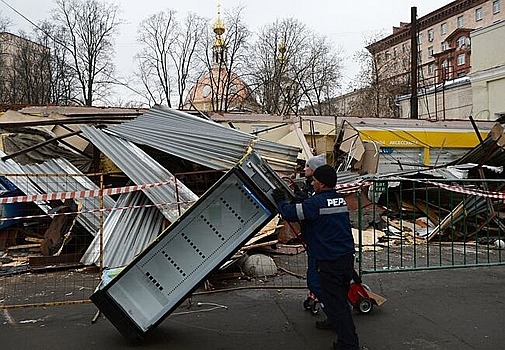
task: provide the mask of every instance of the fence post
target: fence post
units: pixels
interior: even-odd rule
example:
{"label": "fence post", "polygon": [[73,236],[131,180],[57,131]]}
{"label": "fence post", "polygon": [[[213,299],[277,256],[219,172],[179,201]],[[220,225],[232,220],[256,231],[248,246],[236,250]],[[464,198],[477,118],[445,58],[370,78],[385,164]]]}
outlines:
{"label": "fence post", "polygon": [[362,200],[361,196],[362,190],[362,185],[361,183],[356,193],[357,197],[358,209],[357,207],[358,214],[357,212],[358,220],[358,272],[359,276],[362,276],[362,248],[363,244],[362,237],[362,218],[363,214],[362,209]]}
{"label": "fence post", "polygon": [[102,279],[103,277],[104,259],[103,255],[104,249],[104,212],[103,214],[104,207],[104,203],[103,192],[104,188],[103,173],[100,173],[100,180],[99,203],[99,208],[100,206],[99,215],[99,228],[100,226],[99,233],[100,242],[99,259],[99,274]]}

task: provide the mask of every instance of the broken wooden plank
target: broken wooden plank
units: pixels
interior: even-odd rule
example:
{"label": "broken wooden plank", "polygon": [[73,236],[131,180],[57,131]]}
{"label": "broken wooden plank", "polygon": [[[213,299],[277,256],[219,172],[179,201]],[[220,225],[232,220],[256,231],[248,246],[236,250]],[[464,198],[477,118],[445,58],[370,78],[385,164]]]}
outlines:
{"label": "broken wooden plank", "polygon": [[275,252],[278,254],[292,255],[296,255],[301,253],[305,251],[305,246],[302,244],[277,244],[275,248]]}
{"label": "broken wooden plank", "polygon": [[367,290],[369,297],[375,300],[378,306],[380,306],[384,304],[387,300],[386,298],[369,290]]}
{"label": "broken wooden plank", "polygon": [[454,218],[462,214],[464,210],[464,201],[462,201],[443,219],[439,222],[441,223],[436,226],[435,226],[431,232],[430,231],[426,237],[427,241],[431,240],[434,236],[442,231],[447,227],[453,222]]}
{"label": "broken wooden plank", "polygon": [[39,249],[40,249],[40,244],[35,243],[31,243],[29,244],[24,244],[20,245],[10,246],[6,248],[7,251],[20,250],[25,250],[34,248]]}
{"label": "broken wooden plank", "polygon": [[[382,237],[384,237],[387,235],[382,231],[377,229],[373,229],[361,230],[362,234],[361,241],[363,251],[375,250],[374,248]],[[358,246],[360,242],[359,238],[360,232],[358,229],[353,228],[352,231],[355,245]]]}
{"label": "broken wooden plank", "polygon": [[245,251],[257,248],[274,245],[274,244],[278,243],[278,240],[274,240],[266,242],[255,244],[254,244],[242,247],[240,250]]}
{"label": "broken wooden plank", "polygon": [[59,264],[78,263],[82,257],[83,253],[69,253],[67,254],[61,254],[58,256],[31,256],[28,261],[30,266],[34,267],[37,266],[55,265]]}

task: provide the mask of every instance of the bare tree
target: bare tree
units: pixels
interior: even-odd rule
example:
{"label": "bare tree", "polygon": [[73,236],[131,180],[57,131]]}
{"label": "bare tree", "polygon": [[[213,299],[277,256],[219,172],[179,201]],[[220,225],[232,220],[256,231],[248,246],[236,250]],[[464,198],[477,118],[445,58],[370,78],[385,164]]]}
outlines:
{"label": "bare tree", "polygon": [[[290,33],[297,28],[288,27],[292,20],[284,20],[283,22],[277,21],[271,25],[263,27],[260,31],[257,42],[253,45],[251,55],[251,61],[250,65],[252,69],[253,85],[257,93],[264,112],[283,114],[282,101],[288,102],[286,98],[283,98],[282,83],[288,81],[282,78],[286,77],[287,65],[287,59],[290,54],[287,50],[288,45],[286,43]],[[297,21],[296,26],[301,25]],[[303,37],[298,39],[303,41]]]}
{"label": "bare tree", "polygon": [[[380,47],[376,47],[372,50],[361,50],[355,54],[355,60],[361,64],[360,70],[355,80],[355,84],[354,88],[360,92],[355,100],[350,106],[352,114],[371,117],[398,117],[398,109],[395,104],[395,99],[397,95],[409,92],[409,84],[408,75],[397,73],[410,65],[410,47],[403,46],[401,50],[390,52],[382,50]],[[368,49],[381,38],[383,34],[378,33],[365,39],[365,45]]]}
{"label": "bare tree", "polygon": [[226,66],[227,73],[223,83],[223,88],[219,97],[220,105],[217,106],[219,111],[228,111],[233,101],[239,96],[245,99],[249,99],[250,91],[246,90],[248,86],[238,83],[242,80],[246,80],[244,76],[246,72],[245,65],[246,60],[249,50],[249,44],[248,40],[251,36],[251,32],[243,21],[242,16],[243,7],[237,7],[225,13],[225,21],[227,28],[227,34],[225,38],[225,46],[227,51],[226,58],[223,62]]}
{"label": "bare tree", "polygon": [[139,77],[143,85],[147,95],[147,99],[155,104],[160,104],[165,103],[171,108],[170,98],[172,81],[170,72],[171,70],[171,58],[170,54],[173,49],[174,40],[179,29],[175,16],[176,12],[172,10],[166,10],[153,15],[142,21],[138,31],[138,41],[143,44],[143,50],[136,56],[139,63]]}
{"label": "bare tree", "polygon": [[205,32],[209,22],[205,18],[200,17],[193,13],[187,14],[187,16],[174,42],[174,49],[171,53],[177,76],[178,109],[182,109],[184,104],[184,96],[187,92],[189,83],[191,82],[191,77],[196,78],[201,70],[200,61],[196,59],[198,47],[201,41],[205,39]]}
{"label": "bare tree", "polygon": [[48,103],[66,105],[74,104],[79,102],[79,85],[76,77],[73,73],[72,62],[66,54],[66,49],[61,44],[58,39],[64,34],[65,30],[61,27],[54,26],[48,21],[40,22],[34,32],[34,41],[46,48],[49,54],[48,63],[48,67],[49,73],[46,81],[46,85],[49,90]]}
{"label": "bare tree", "polygon": [[11,101],[32,104],[44,104],[49,103],[50,97],[50,89],[47,84],[50,76],[50,53],[48,48],[27,39],[18,41],[17,49],[12,62],[12,71],[11,90],[13,95]]}
{"label": "bare tree", "polygon": [[314,35],[313,40],[310,41],[308,54],[306,58],[306,70],[300,73],[297,79],[301,88],[302,94],[300,103],[304,106],[305,114],[320,115],[331,115],[331,99],[338,94],[338,90],[340,87],[342,64],[342,59],[340,51],[332,47],[327,38],[323,36]]}
{"label": "bare tree", "polygon": [[[78,96],[77,81],[71,68],[72,62],[68,58],[64,44],[60,40],[65,31],[47,20],[35,25],[31,35],[22,31],[17,35],[6,33],[1,34],[1,46],[7,51],[1,56],[2,62],[0,68],[2,77],[1,82],[0,97],[3,102],[30,104],[61,104],[66,105],[78,102]],[[0,20],[1,24],[5,22]]]}
{"label": "bare tree", "polygon": [[295,19],[289,19],[279,20],[261,29],[257,42],[252,46],[251,61],[253,85],[258,93],[264,112],[278,114],[298,114],[302,108],[311,113],[320,114],[324,112],[323,105],[336,91],[340,78],[341,64],[340,53],[330,45],[326,38],[315,34],[307,29],[305,25]]}
{"label": "bare tree", "polygon": [[1,101],[5,103],[42,104],[50,103],[50,89],[46,83],[50,75],[49,65],[50,55],[49,49],[45,46],[32,41],[26,33],[22,32],[17,35],[5,32],[0,33],[0,44],[2,53],[1,58],[0,74],[1,78],[0,97]]}
{"label": "bare tree", "polygon": [[11,26],[12,22],[9,17],[3,17],[0,11],[0,32],[2,32],[7,31],[10,26]]}
{"label": "bare tree", "polygon": [[204,39],[204,30],[208,21],[192,13],[188,14],[182,25],[178,22],[175,11],[167,9],[151,16],[141,22],[138,32],[138,40],[143,47],[140,53],[136,55],[139,69],[137,75],[141,82],[145,93],[144,98],[148,100],[150,104],[167,104],[170,108],[172,105],[171,100],[172,96],[177,95],[177,105],[181,109],[184,102],[183,98],[186,91],[188,82],[197,63],[196,57],[196,51],[200,41]]}
{"label": "bare tree", "polygon": [[112,58],[114,52],[113,47],[113,40],[122,21],[118,17],[119,7],[115,4],[93,0],[56,0],[57,8],[53,17],[55,24],[65,29],[59,40],[73,60],[72,68],[80,86],[83,104],[90,106],[97,100],[106,96],[109,87],[113,80],[114,66]]}

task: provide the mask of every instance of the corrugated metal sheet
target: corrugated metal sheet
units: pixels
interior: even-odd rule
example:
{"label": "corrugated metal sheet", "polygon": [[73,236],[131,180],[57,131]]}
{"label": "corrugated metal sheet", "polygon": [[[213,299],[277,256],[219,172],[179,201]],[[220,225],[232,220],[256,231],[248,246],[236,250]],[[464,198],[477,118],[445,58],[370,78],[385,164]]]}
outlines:
{"label": "corrugated metal sheet", "polygon": [[337,171],[337,185],[353,183],[357,183],[363,179],[363,177],[358,174],[358,173],[350,171]]}
{"label": "corrugated metal sheet", "polygon": [[470,149],[460,148],[431,148],[430,151],[430,166],[439,166],[451,163],[463,157],[467,153],[468,153]]}
{"label": "corrugated metal sheet", "polygon": [[[28,177],[12,176],[8,176],[8,179],[27,195],[67,192],[87,190],[97,190],[99,189],[87,176],[67,176],[63,177],[45,176],[32,176]],[[6,161],[0,161],[0,172],[6,174],[24,174],[28,175],[51,174],[83,174],[66,159],[60,158],[50,160],[40,163],[26,165],[22,165],[10,159]],[[84,215],[78,215],[77,221],[91,234],[94,236],[99,229],[99,213],[93,210],[98,208],[98,200],[95,198],[82,198],[77,200],[83,205],[81,210],[88,212]],[[110,207],[114,206],[114,200],[108,196],[104,196],[104,207]],[[46,203],[40,202],[35,203],[46,213],[51,209]],[[104,213],[105,218],[108,213]]]}
{"label": "corrugated metal sheet", "polygon": [[234,129],[228,128],[214,122],[202,119],[180,111],[161,107],[154,107],[143,115],[132,121],[119,125],[110,127],[106,130],[112,134],[135,143],[149,146],[175,156],[195,162],[213,169],[230,169],[243,157],[250,145],[276,170],[294,171],[296,164],[296,160],[299,152],[298,148],[260,139],[255,136]]}
{"label": "corrugated metal sheet", "polygon": [[[138,191],[121,195],[116,203],[116,208],[123,208],[135,206],[135,209],[121,210],[113,210],[109,215],[104,223],[103,242],[104,246],[103,253],[103,261],[104,267],[119,267],[127,264],[151,242],[153,241],[162,230],[164,218],[160,211],[155,206],[145,207],[153,204],[142,192]],[[80,261],[87,265],[95,264],[99,265],[100,238],[97,234]]]}
{"label": "corrugated metal sheet", "polygon": [[[37,186],[35,182],[27,180],[27,177],[7,176],[8,179],[19,189],[27,195],[34,194],[43,194],[43,191]],[[19,164],[12,159],[5,160],[7,161],[0,160],[0,175],[13,174],[20,174],[25,175],[24,171]],[[36,204],[44,211],[42,212],[48,213],[52,208],[46,203],[41,201],[37,201]],[[6,155],[4,152],[0,151],[0,156],[2,157]]]}
{"label": "corrugated metal sheet", "polygon": [[423,155],[424,157],[423,149],[418,147],[406,148],[394,147],[396,148],[391,148],[392,153],[380,153],[379,158],[379,163],[377,173],[380,174],[384,174],[407,171],[410,170],[423,169]]}
{"label": "corrugated metal sheet", "polygon": [[[115,206],[120,207],[135,205],[141,205],[149,199],[149,203],[155,203],[157,208],[145,208],[113,211],[110,218],[104,224],[104,264],[108,267],[115,267],[124,265],[131,261],[135,255],[142,251],[160,232],[163,215],[171,222],[175,221],[198,197],[172,174],[139,148],[130,142],[108,134],[94,127],[83,127],[82,131],[85,136],[108,157],[137,185],[164,182],[168,182],[167,185],[159,186],[146,189],[134,196],[122,197]],[[85,264],[97,264],[99,257],[99,241],[96,237],[80,261]]]}
{"label": "corrugated metal sheet", "polygon": [[94,127],[83,127],[81,130],[86,137],[108,157],[137,185],[164,182],[168,182],[168,185],[158,186],[143,190],[143,191],[152,202],[156,204],[166,218],[171,222],[175,221],[180,215],[185,210],[199,197],[178,180],[167,170],[138,147],[132,143],[106,133]]}

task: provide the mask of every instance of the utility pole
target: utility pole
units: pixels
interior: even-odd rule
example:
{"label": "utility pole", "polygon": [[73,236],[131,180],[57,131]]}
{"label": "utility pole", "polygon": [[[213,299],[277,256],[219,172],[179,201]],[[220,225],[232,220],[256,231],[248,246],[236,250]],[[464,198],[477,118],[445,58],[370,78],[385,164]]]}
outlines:
{"label": "utility pole", "polygon": [[417,77],[418,59],[417,23],[417,7],[411,7],[411,26],[410,31],[411,45],[411,88],[410,111],[411,111],[410,115],[411,119],[418,119],[418,102],[417,89],[418,81]]}

